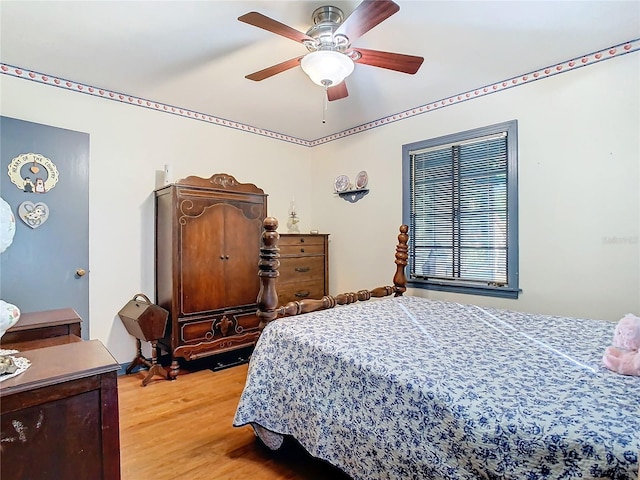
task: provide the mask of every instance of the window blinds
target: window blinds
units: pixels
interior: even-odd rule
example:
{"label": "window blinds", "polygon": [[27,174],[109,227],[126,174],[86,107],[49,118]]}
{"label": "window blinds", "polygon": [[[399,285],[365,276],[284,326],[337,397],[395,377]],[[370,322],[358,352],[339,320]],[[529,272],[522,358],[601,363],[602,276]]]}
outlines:
{"label": "window blinds", "polygon": [[410,228],[413,233],[411,277],[423,279],[478,283],[495,286],[501,286],[507,283],[508,234],[507,227],[507,133],[503,133],[409,152],[411,162],[410,203]]}

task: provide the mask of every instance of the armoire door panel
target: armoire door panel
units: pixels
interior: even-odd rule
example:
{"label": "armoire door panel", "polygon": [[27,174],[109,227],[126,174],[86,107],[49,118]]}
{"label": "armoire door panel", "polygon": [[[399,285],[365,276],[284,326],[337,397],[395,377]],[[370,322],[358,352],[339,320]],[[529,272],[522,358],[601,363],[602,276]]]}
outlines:
{"label": "armoire door panel", "polygon": [[[225,307],[225,298],[219,293],[224,291],[225,279],[224,270],[226,261],[224,257],[225,241],[224,210],[231,208],[223,203],[216,203],[212,204],[209,200],[208,205],[198,205],[202,208],[193,208],[194,216],[186,215],[181,216],[179,220],[180,230],[180,279],[179,283],[181,302],[181,313],[185,315],[196,314],[214,310]],[[184,200],[185,203],[193,203],[189,200]],[[200,203],[207,203],[201,199]]]}
{"label": "armoire door panel", "polygon": [[225,211],[225,255],[226,259],[224,275],[225,283],[225,294],[227,305],[242,305],[255,304],[259,290],[258,266],[262,227],[262,222],[261,218],[250,219],[245,216],[246,209],[239,209],[232,206]]}

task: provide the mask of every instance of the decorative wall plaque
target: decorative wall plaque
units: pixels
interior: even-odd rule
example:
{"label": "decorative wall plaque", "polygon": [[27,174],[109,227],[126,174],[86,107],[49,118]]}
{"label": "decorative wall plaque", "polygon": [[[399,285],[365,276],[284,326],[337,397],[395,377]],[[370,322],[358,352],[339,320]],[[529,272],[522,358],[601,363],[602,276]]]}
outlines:
{"label": "decorative wall plaque", "polygon": [[43,202],[34,203],[29,201],[25,201],[18,206],[18,216],[30,227],[34,229],[39,227],[47,221],[49,214],[49,207]]}
{"label": "decorative wall plaque", "polygon": [[19,189],[29,193],[45,193],[55,187],[58,181],[58,171],[56,165],[49,159],[40,154],[26,153],[18,156],[13,159],[8,166],[8,174],[12,183],[16,185]]}

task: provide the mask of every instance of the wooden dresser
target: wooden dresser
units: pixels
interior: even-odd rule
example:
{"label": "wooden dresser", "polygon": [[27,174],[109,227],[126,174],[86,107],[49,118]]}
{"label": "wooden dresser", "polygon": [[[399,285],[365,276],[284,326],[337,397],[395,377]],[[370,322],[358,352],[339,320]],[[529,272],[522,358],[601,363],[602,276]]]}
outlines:
{"label": "wooden dresser", "polygon": [[32,364],[25,372],[0,382],[0,417],[2,454],[0,458],[0,467],[3,480],[56,480],[63,479],[86,480],[120,480],[119,425],[117,383],[116,377],[119,365],[98,339],[84,342],[80,341],[26,351],[14,355],[28,358]]}
{"label": "wooden dresser", "polygon": [[267,200],[263,190],[252,184],[239,183],[234,177],[226,174],[217,174],[208,179],[191,176],[156,191],[156,254],[155,271],[156,303],[170,312],[165,337],[158,342],[158,346],[172,355],[171,374],[175,377],[179,370],[178,359],[193,360],[254,345],[260,333],[256,302],[259,289],[258,264],[263,220],[266,216]]}
{"label": "wooden dresser", "polygon": [[16,324],[9,328],[1,338],[0,347],[4,349],[15,349],[23,351],[50,346],[81,341],[81,328],[82,320],[74,309],[69,308],[35,312],[23,313]]}
{"label": "wooden dresser", "polygon": [[328,234],[281,234],[278,244],[280,251],[280,260],[279,275],[276,285],[278,296],[278,302],[280,306],[292,301],[301,300],[306,298],[319,299],[328,294]]}

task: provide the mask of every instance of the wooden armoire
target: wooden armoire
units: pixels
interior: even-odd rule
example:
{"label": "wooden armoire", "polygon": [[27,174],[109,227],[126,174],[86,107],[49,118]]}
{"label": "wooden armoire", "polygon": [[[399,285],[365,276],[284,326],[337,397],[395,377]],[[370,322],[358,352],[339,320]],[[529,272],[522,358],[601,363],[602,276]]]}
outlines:
{"label": "wooden armoire", "polygon": [[256,302],[259,289],[258,265],[261,240],[262,222],[266,215],[267,197],[263,190],[252,184],[239,183],[232,175],[216,174],[209,178],[191,176],[155,191],[156,230],[155,249],[155,279],[156,303],[170,312],[165,337],[158,342],[158,347],[171,354],[171,375],[178,375],[180,358],[188,361],[254,345],[260,333]]}

